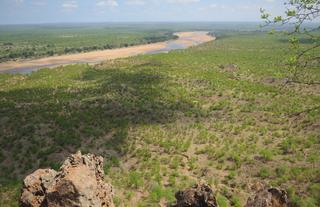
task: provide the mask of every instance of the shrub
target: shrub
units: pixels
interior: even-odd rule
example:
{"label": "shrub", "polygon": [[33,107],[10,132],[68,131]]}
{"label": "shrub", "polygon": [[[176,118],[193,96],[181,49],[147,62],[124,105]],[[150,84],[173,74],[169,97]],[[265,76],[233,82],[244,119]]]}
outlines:
{"label": "shrub", "polygon": [[120,161],[118,157],[114,156],[110,156],[110,158],[107,158],[105,163],[104,166],[104,173],[107,174],[109,173],[111,167],[119,167],[120,165]]}
{"label": "shrub", "polygon": [[159,184],[155,184],[152,188],[150,195],[151,200],[154,202],[159,202],[162,198],[166,198],[169,202],[171,202],[175,200],[173,191],[169,188],[164,188],[160,185]]}
{"label": "shrub", "polygon": [[172,169],[178,169],[179,165],[180,165],[182,160],[181,159],[180,157],[176,156],[171,160],[170,167]]}
{"label": "shrub", "polygon": [[0,152],[0,163],[4,161],[5,157],[2,152],[1,150]]}
{"label": "shrub", "polygon": [[234,171],[232,171],[225,177],[229,180],[233,180],[236,176],[236,172]]}
{"label": "shrub", "polygon": [[280,145],[280,149],[282,150],[283,154],[287,154],[292,152],[295,147],[295,144],[292,138],[290,137],[289,137],[284,140],[283,141]]}
{"label": "shrub", "polygon": [[142,176],[139,172],[135,171],[133,171],[129,173],[128,178],[128,187],[134,188],[137,189],[142,186],[143,186],[143,181]]}
{"label": "shrub", "polygon": [[230,157],[230,158],[235,164],[236,168],[240,168],[242,164],[242,161],[240,155],[236,153],[232,153]]}
{"label": "shrub", "polygon": [[318,205],[316,200],[314,198],[310,197],[305,197],[307,198],[301,199],[301,201],[300,206],[303,207],[319,207],[319,205]]}
{"label": "shrub", "polygon": [[264,179],[270,177],[270,173],[271,174],[269,169],[265,167],[263,168],[261,168],[259,172],[259,177],[260,177]]}
{"label": "shrub", "polygon": [[237,207],[241,207],[244,205],[242,205],[239,197],[235,195],[233,195],[231,201],[232,206]]}
{"label": "shrub", "polygon": [[266,161],[271,161],[273,158],[273,152],[272,151],[267,149],[264,149],[259,152],[261,153],[259,153],[262,158]]}
{"label": "shrub", "polygon": [[229,202],[227,198],[219,194],[217,197],[217,202],[220,207],[229,207]]}
{"label": "shrub", "polygon": [[320,204],[320,183],[313,183],[315,184],[311,184],[308,188],[308,190],[309,192],[316,201],[319,206]]}

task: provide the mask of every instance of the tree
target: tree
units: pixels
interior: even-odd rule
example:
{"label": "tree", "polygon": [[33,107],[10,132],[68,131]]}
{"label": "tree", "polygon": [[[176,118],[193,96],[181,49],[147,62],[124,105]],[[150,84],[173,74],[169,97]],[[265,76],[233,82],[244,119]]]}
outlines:
{"label": "tree", "polygon": [[[294,52],[294,55],[289,56],[287,65],[290,72],[290,78],[292,82],[303,82],[309,84],[315,84],[316,82],[306,79],[311,69],[320,69],[320,20],[320,0],[286,0],[285,4],[286,10],[282,16],[273,16],[264,9],[261,9],[261,18],[265,21],[266,25],[277,25],[282,26],[289,25],[290,27],[285,27],[285,34],[289,36],[289,41]],[[301,44],[302,41],[309,44]]]}

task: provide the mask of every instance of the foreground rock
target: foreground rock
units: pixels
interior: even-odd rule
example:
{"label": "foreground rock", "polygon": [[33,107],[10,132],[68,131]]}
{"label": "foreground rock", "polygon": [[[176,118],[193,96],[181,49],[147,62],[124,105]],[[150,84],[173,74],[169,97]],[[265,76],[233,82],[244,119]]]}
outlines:
{"label": "foreground rock", "polygon": [[[176,193],[177,204],[173,205],[173,207],[218,207],[214,193],[212,189],[208,185],[202,184],[198,184],[191,188]],[[254,196],[249,198],[245,207],[288,207],[290,206],[286,191],[276,188],[265,188],[258,191]]]}
{"label": "foreground rock", "polygon": [[249,198],[245,207],[288,207],[289,205],[289,203],[286,191],[276,188],[271,188],[267,189],[261,190],[256,193],[254,197]]}
{"label": "foreground rock", "polygon": [[[83,155],[79,152],[67,158],[58,172],[51,169],[41,169],[36,171],[24,179],[22,193],[20,203],[22,207],[114,207],[113,200],[113,192],[112,187],[104,182],[103,162],[103,158],[91,154]],[[207,184],[198,184],[189,189],[177,192],[175,196],[177,200],[174,207],[218,207],[214,192]],[[255,195],[249,198],[245,207],[290,207],[287,194],[284,190],[276,188],[265,188],[261,187]]]}
{"label": "foreground rock", "polygon": [[175,207],[218,207],[214,193],[211,188],[207,185],[203,184],[198,184],[193,187],[185,190],[177,192],[175,196],[177,200],[177,204],[173,206]]}
{"label": "foreground rock", "polygon": [[38,170],[24,179],[22,193],[20,201],[22,207],[60,207],[64,206],[81,207],[114,207],[113,200],[112,201],[113,193],[112,187],[104,182],[103,162],[103,158],[91,154],[83,155],[79,151],[78,153],[70,156],[64,163],[58,172],[50,169]]}

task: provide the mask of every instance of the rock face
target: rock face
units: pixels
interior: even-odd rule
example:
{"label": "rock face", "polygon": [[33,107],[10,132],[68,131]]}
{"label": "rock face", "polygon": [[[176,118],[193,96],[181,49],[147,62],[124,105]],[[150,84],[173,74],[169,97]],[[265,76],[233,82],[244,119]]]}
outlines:
{"label": "rock face", "polygon": [[289,205],[289,203],[286,191],[276,188],[271,188],[267,189],[261,190],[256,193],[254,197],[249,198],[245,207],[288,207]]}
{"label": "rock face", "polygon": [[112,201],[113,193],[112,186],[104,182],[103,162],[103,158],[91,154],[83,155],[79,152],[70,156],[64,163],[58,172],[50,169],[38,170],[24,179],[22,193],[20,203],[22,207],[64,207],[68,206],[77,207],[114,207],[113,200]]}
{"label": "rock face", "polygon": [[185,190],[177,192],[175,196],[177,200],[177,204],[173,206],[176,207],[218,207],[214,193],[211,188],[207,185],[203,184],[198,184],[193,187]]}

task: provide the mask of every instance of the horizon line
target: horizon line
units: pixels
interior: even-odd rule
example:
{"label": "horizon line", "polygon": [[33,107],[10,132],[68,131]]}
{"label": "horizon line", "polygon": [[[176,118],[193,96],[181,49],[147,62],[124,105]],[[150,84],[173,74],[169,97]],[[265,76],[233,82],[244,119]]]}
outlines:
{"label": "horizon line", "polygon": [[12,23],[6,24],[0,23],[0,26],[9,26],[28,25],[44,25],[67,24],[102,24],[106,23],[117,24],[126,24],[124,23],[131,24],[139,23],[142,24],[146,24],[159,23],[157,24],[166,23],[173,23],[171,24],[178,23],[260,23],[264,21],[235,21],[237,20],[231,21],[210,21],[200,20],[198,21],[87,21],[89,22],[84,21],[64,22],[47,22],[39,23],[41,22],[27,23]]}

